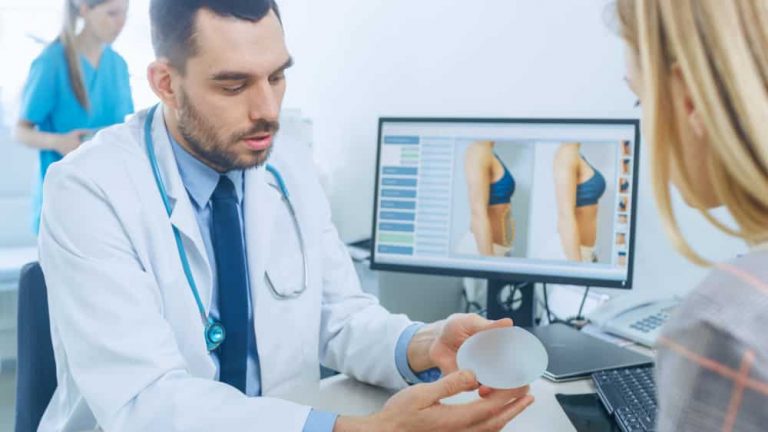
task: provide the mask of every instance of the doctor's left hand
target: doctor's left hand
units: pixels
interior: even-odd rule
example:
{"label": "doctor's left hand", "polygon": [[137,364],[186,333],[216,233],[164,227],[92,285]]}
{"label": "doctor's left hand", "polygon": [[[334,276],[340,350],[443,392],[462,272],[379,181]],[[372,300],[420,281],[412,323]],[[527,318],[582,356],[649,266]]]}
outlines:
{"label": "doctor's left hand", "polygon": [[408,349],[408,358],[410,367],[418,373],[438,366],[444,376],[458,370],[456,359],[457,353],[462,344],[471,336],[482,331],[513,326],[512,320],[508,318],[496,321],[488,320],[476,314],[454,314],[446,320],[426,325],[416,333]]}

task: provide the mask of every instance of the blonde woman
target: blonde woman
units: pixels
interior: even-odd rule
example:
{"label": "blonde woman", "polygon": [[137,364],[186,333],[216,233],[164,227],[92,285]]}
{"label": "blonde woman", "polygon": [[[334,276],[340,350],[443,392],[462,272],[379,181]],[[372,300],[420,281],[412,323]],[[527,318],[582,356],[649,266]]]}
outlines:
{"label": "blonde woman", "polygon": [[517,185],[511,173],[494,151],[495,143],[491,141],[479,141],[470,145],[465,154],[464,165],[470,211],[470,230],[461,241],[458,248],[460,253],[475,254],[487,256],[505,256],[511,252],[515,233],[514,221],[511,216],[512,206],[511,201]]}
{"label": "blonde woman", "polygon": [[565,143],[560,145],[555,155],[554,162],[554,174],[558,212],[558,230],[561,242],[566,258],[570,260],[591,263],[597,262],[596,245],[597,240],[598,206],[600,198],[604,195],[606,188],[606,182],[602,173],[593,167],[581,153],[581,143]]}
{"label": "blonde woman", "polygon": [[[21,104],[21,113],[16,130],[17,140],[40,151],[40,176],[33,202],[33,229],[38,232],[42,199],[42,183],[49,166],[79,146],[84,140],[98,129],[121,122],[134,110],[129,85],[129,77],[126,63],[110,46],[122,31],[126,20],[128,0],[67,0],[65,8],[65,25],[59,37],[44,49],[32,64]],[[78,21],[82,21],[82,30],[77,34]]]}
{"label": "blonde woman", "polygon": [[[709,277],[690,294],[663,331],[659,344],[657,377],[660,409],[657,426],[659,431],[764,431],[768,422],[768,313],[768,117],[768,1],[761,0],[617,0],[623,37],[627,43],[628,82],[643,102],[645,133],[652,146],[652,175],[656,196],[668,233],[682,253],[696,263],[707,264],[682,237],[670,201],[670,186],[677,187],[688,204],[699,210],[718,228],[745,241],[751,252],[724,264],[715,265]],[[725,206],[737,225],[730,229],[714,219],[709,210]]]}

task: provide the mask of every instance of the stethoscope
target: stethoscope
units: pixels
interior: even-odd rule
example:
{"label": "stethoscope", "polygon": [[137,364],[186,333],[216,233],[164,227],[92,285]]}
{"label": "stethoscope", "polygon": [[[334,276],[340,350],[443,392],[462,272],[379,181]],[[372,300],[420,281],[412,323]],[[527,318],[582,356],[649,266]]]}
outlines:
{"label": "stethoscope", "polygon": [[[179,230],[173,225],[174,237],[184,273],[195,300],[205,327],[204,334],[207,348],[210,353],[215,350],[225,341],[226,333],[223,323],[208,316],[202,303],[191,269],[187,255],[184,248]],[[308,275],[309,271],[305,253],[305,244],[296,214],[289,198],[288,190],[280,173],[273,166],[266,164],[266,170],[274,177],[276,184],[269,184],[280,193],[281,197],[289,212],[296,232],[302,257],[303,277],[303,284],[299,290],[288,293],[283,293],[277,290],[268,273],[265,271],[265,281],[274,297],[279,300],[298,299],[308,288]],[[158,105],[156,105],[149,110],[145,124],[144,133],[146,148],[156,184],[169,218],[172,214],[172,210],[168,196],[163,183],[155,153],[152,135],[152,125]]]}

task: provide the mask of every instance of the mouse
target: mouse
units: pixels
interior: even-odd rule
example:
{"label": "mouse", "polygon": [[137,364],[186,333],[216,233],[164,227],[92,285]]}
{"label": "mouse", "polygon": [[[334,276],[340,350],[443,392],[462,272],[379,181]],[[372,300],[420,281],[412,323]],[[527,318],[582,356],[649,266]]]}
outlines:
{"label": "mouse", "polygon": [[479,383],[490,388],[499,390],[516,388],[531,384],[543,375],[548,365],[548,354],[542,343],[531,333],[519,327],[508,327],[488,330],[477,333],[466,340],[459,349],[457,355],[457,362],[459,369],[473,371]]}

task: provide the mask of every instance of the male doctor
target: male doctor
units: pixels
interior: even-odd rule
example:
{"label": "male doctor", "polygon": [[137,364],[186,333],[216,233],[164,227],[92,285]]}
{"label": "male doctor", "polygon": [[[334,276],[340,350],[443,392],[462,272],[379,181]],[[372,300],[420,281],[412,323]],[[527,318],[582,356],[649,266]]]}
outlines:
{"label": "male doctor", "polygon": [[[271,154],[285,87],[285,71],[291,64],[277,7],[272,0],[151,0],[152,36],[157,59],[148,69],[149,82],[162,103],[153,111],[136,114],[128,123],[107,130],[48,171],[40,243],[40,258],[48,284],[52,329],[59,385],[42,421],[41,430],[178,431],[497,431],[533,402],[526,388],[500,392],[481,387],[471,373],[456,371],[456,351],[467,337],[484,329],[511,325],[510,320],[495,322],[464,314],[426,327],[385,311],[373,298],[362,293],[351,262],[331,222],[330,211],[305,150],[286,145]],[[319,383],[319,362],[357,379],[396,390],[425,380],[396,394],[380,412],[364,417],[346,417],[322,412],[278,398]],[[440,400],[453,394],[480,389],[481,399],[462,405],[442,405]],[[210,346],[206,330],[211,322],[224,327],[223,344]],[[278,186],[282,180],[295,210],[298,231]],[[190,278],[186,278],[182,257],[187,257]],[[157,180],[151,164],[157,164]]]}

